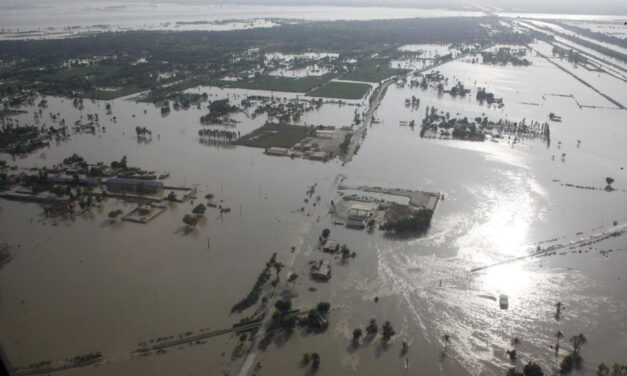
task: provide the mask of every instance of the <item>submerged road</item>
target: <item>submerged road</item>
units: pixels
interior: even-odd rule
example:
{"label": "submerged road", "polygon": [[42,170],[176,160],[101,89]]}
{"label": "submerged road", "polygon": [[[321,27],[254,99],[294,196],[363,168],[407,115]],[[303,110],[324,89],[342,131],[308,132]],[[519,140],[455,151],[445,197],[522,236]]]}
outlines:
{"label": "submerged road", "polygon": [[[248,352],[236,376],[248,376],[252,374],[256,358],[260,350],[259,345],[260,341],[265,337],[267,330],[272,319],[272,311],[276,302],[280,297],[282,293],[274,293],[267,303],[265,311],[265,318],[254,337]],[[310,217],[310,221],[306,222],[303,230],[301,243],[297,250],[291,254],[292,258],[285,263],[285,269],[288,270],[287,275],[298,273],[293,269],[295,261],[302,250],[310,247],[317,246],[318,242],[318,234],[311,231],[316,222],[316,218],[323,216],[329,211],[327,205],[317,205],[315,210]],[[336,176],[329,190],[334,192],[339,186],[345,177],[341,174]],[[282,282],[280,282],[277,286],[282,286]],[[286,286],[282,292],[288,290]]]}
{"label": "submerged road", "polygon": [[621,236],[627,232],[627,224],[623,224],[613,229],[601,233],[590,235],[592,236],[563,244],[557,244],[527,255],[508,259],[488,265],[471,269],[471,272],[475,272],[484,270],[513,262],[530,258],[542,256],[561,250],[573,247],[579,247],[602,241],[609,238]]}

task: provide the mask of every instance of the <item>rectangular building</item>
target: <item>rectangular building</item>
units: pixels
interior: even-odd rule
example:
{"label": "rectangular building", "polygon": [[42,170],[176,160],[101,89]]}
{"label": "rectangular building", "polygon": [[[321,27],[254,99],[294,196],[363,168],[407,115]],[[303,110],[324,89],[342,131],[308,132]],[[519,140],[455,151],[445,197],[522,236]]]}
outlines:
{"label": "rectangular building", "polygon": [[163,188],[163,183],[159,181],[155,181],[136,179],[113,178],[106,181],[107,189],[113,192],[125,192],[142,194],[149,193],[147,194],[159,193]]}

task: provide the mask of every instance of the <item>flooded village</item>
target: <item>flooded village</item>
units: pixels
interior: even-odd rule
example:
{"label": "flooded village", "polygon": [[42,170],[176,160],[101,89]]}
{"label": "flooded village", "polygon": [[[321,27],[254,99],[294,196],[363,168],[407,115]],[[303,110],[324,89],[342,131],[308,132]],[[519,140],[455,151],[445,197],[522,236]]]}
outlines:
{"label": "flooded village", "polygon": [[[220,22],[178,23],[151,30],[108,32],[112,25],[87,37],[0,40],[0,242],[0,343],[16,375],[204,374],[219,375],[332,375],[397,374],[475,375],[624,374],[627,246],[627,214],[625,54],[610,38],[583,31],[615,22],[603,19],[586,24],[502,15],[483,9],[475,15],[354,21],[252,20],[240,28],[212,31]],[[49,53],[54,46],[65,55]]]}

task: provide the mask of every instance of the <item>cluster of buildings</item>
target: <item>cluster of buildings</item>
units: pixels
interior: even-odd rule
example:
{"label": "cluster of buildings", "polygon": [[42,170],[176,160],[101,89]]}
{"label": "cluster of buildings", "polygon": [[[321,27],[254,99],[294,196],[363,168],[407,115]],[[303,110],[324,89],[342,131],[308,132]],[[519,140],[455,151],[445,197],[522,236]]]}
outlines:
{"label": "cluster of buildings", "polygon": [[75,184],[83,186],[94,186],[104,184],[109,191],[114,192],[119,192],[143,194],[153,194],[161,192],[163,189],[163,183],[160,181],[139,179],[119,178],[111,178],[103,182],[94,179],[84,178],[78,178],[63,176],[55,176],[49,178],[49,181],[54,184],[65,184],[63,185]]}
{"label": "cluster of buildings", "polygon": [[331,126],[327,127],[320,127],[314,130],[314,133],[295,144],[291,148],[279,147],[271,147],[265,150],[267,155],[281,156],[300,157],[313,160],[321,161],[325,161],[331,158],[335,155],[340,155],[342,151],[342,145],[347,146],[353,131],[350,126],[341,127],[339,130],[334,127]]}
{"label": "cluster of buildings", "polygon": [[368,222],[373,216],[375,211],[371,205],[361,204],[357,203],[352,205],[348,212],[347,223],[346,225],[349,227],[358,228],[365,228]]}

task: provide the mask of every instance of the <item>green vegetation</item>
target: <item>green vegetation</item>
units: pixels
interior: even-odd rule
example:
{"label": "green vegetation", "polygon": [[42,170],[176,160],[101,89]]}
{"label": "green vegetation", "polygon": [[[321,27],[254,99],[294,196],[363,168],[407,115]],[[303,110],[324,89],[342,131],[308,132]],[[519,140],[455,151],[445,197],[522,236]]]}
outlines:
{"label": "green vegetation", "polygon": [[573,351],[568,355],[563,358],[560,364],[560,374],[566,374],[570,373],[574,369],[581,369],[582,367],[583,358],[581,357],[580,352],[583,345],[587,343],[586,337],[581,333],[572,337],[571,337],[570,341],[573,346]]}
{"label": "green vegetation", "polygon": [[[152,91],[144,100],[155,102],[175,91],[207,83],[224,86],[297,92],[307,92],[329,81],[334,75],[300,78],[274,78],[264,72],[258,77],[237,82],[218,81],[227,76],[244,76],[264,65],[263,52],[302,53],[308,51],[332,52],[359,62],[356,71],[345,74],[344,78],[374,82],[402,72],[388,67],[389,57],[393,57],[398,46],[405,44],[434,43],[523,44],[531,41],[531,35],[513,32],[499,24],[497,18],[481,17],[457,17],[449,18],[355,21],[328,21],[287,24],[278,27],[214,32],[202,31],[134,31],[85,34],[79,38],[0,41],[0,60],[19,62],[0,70],[0,91],[10,93],[19,88],[36,90],[45,94],[107,98],[141,90]],[[341,71],[346,64],[341,58],[337,63],[328,63],[331,71]],[[386,55],[386,59],[372,59],[373,54]],[[259,48],[260,54],[249,54],[251,48]],[[101,91],[103,87],[121,89],[118,91]]]}
{"label": "green vegetation", "polygon": [[265,125],[238,139],[237,144],[245,146],[261,148],[266,149],[272,147],[290,147],[300,141],[308,135],[310,131],[308,127],[285,124],[267,123]]}
{"label": "green vegetation", "polygon": [[317,306],[318,313],[319,311],[323,316],[327,315],[330,309],[330,303],[326,302],[320,302]]}
{"label": "green vegetation", "polygon": [[8,244],[4,243],[5,244],[0,244],[0,269],[10,262],[13,259],[14,253],[11,248]]}
{"label": "green vegetation", "polygon": [[280,299],[275,303],[275,307],[281,314],[285,314],[292,309],[291,301],[289,300]]}
{"label": "green vegetation", "polygon": [[86,91],[79,96],[88,99],[105,100],[111,100],[133,94],[134,94],[146,89],[142,89],[134,87],[127,87],[116,90],[90,90]]}
{"label": "green vegetation", "polygon": [[190,79],[186,79],[176,83],[166,86],[160,86],[154,87],[147,93],[137,98],[137,101],[142,102],[155,103],[169,99],[174,99],[173,95],[178,92],[199,86],[208,84],[209,81],[201,79],[192,78]]}
{"label": "green vegetation", "polygon": [[362,99],[371,88],[371,86],[367,84],[346,82],[339,82],[331,81],[307,93],[307,96],[331,98],[348,99]]}
{"label": "green vegetation", "polygon": [[194,215],[200,216],[204,215],[205,211],[206,211],[206,207],[205,205],[201,203],[202,204],[198,204],[192,211]]}
{"label": "green vegetation", "polygon": [[312,360],[312,364],[311,366],[313,370],[317,370],[319,368],[320,364],[320,357],[318,353],[314,352],[311,356]]}
{"label": "green vegetation", "polygon": [[247,89],[272,91],[293,92],[297,92],[304,93],[324,84],[335,78],[335,74],[327,74],[320,76],[292,77],[270,76],[258,76],[247,79],[235,81],[226,81],[212,80],[209,84],[213,86]]}
{"label": "green vegetation", "polygon": [[112,220],[114,220],[118,218],[119,216],[123,214],[123,211],[119,209],[118,210],[114,210],[108,213],[108,217]]}
{"label": "green vegetation", "polygon": [[606,365],[606,364],[602,363],[598,365],[597,372],[597,376],[623,376],[627,375],[627,366],[618,363],[614,363],[611,369]]}
{"label": "green vegetation", "polygon": [[378,82],[395,75],[401,75],[409,72],[409,70],[403,69],[389,68],[389,59],[370,59],[362,62],[355,71],[350,72],[340,76],[340,79],[346,80],[370,82]]}
{"label": "green vegetation", "polygon": [[54,82],[59,82],[77,79],[83,79],[87,76],[99,75],[113,75],[119,72],[119,68],[112,65],[89,65],[66,69],[60,69],[33,76],[33,81]]}
{"label": "green vegetation", "polygon": [[355,328],[352,334],[354,344],[355,343],[357,343],[361,337],[362,335],[362,330],[359,328]]}
{"label": "green vegetation", "polygon": [[385,322],[382,327],[383,339],[384,343],[387,343],[395,334],[396,333],[393,327],[389,321],[385,321]]}
{"label": "green vegetation", "polygon": [[198,222],[198,217],[194,215],[192,215],[186,214],[183,218],[183,223],[189,227],[194,228],[195,228]]}
{"label": "green vegetation", "polygon": [[15,110],[3,108],[4,109],[0,110],[0,119],[5,117],[10,116],[18,115],[24,113],[26,113],[26,111],[19,110]]}
{"label": "green vegetation", "polygon": [[375,319],[371,319],[367,327],[366,326],[366,331],[369,336],[373,336],[377,334],[378,331],[378,327]]}
{"label": "green vegetation", "polygon": [[224,98],[226,99],[215,100],[210,103],[208,107],[209,111],[209,114],[205,115],[200,118],[201,123],[219,123],[221,122],[220,118],[230,113],[238,110],[237,107],[229,104],[229,98]]}
{"label": "green vegetation", "polygon": [[421,209],[414,212],[409,216],[391,220],[386,222],[382,227],[386,231],[399,233],[410,232],[416,232],[421,233],[426,231],[430,225],[433,213],[433,210],[429,209]]}
{"label": "green vegetation", "polygon": [[266,264],[265,267],[258,277],[253,287],[247,296],[239,302],[234,305],[231,310],[231,313],[235,312],[239,313],[255,304],[259,299],[263,286],[270,280],[271,274],[271,269],[274,267],[277,271],[277,276],[283,264],[276,262],[276,253],[274,253],[270,259]]}

